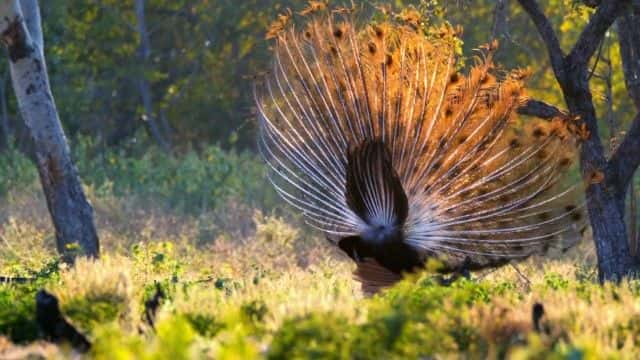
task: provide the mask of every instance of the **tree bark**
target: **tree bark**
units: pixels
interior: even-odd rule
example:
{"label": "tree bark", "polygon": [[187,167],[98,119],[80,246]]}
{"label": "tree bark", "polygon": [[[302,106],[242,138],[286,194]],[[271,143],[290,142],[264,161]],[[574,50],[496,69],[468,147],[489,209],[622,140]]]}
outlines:
{"label": "tree bark", "polygon": [[[625,191],[621,191],[611,183],[618,176],[615,172],[607,170],[607,162],[604,156],[604,149],[599,139],[583,142],[580,152],[580,163],[584,178],[588,179],[593,172],[603,172],[605,177],[602,182],[587,184],[585,195],[594,241],[596,246],[600,281],[618,281],[627,276],[636,273],[638,269],[635,259],[631,254],[625,220]],[[569,78],[574,78],[565,85],[565,99],[571,113],[580,116],[585,123],[590,124],[591,139],[597,137],[597,119],[588,85],[586,70],[573,73],[568,70]]]}
{"label": "tree bark", "polygon": [[22,117],[30,131],[36,147],[36,163],[48,206],[56,232],[57,248],[66,260],[71,260],[77,255],[81,254],[95,257],[99,255],[99,242],[94,223],[92,206],[87,202],[76,169],[72,162],[69,149],[50,88],[42,46],[42,37],[38,4],[36,0],[4,1],[0,5],[0,31],[2,39],[8,50],[11,75],[15,94]]}
{"label": "tree bark", "polygon": [[[565,101],[571,114],[578,117],[587,128],[589,135],[582,142],[580,152],[580,163],[583,176],[587,183],[585,192],[588,211],[597,252],[599,276],[600,281],[617,281],[627,276],[637,276],[640,267],[630,250],[625,221],[625,205],[624,200],[628,183],[635,169],[640,163],[640,140],[637,136],[640,131],[640,117],[637,116],[625,138],[609,160],[606,159],[602,142],[599,136],[597,119],[589,84],[588,63],[604,38],[606,32],[629,4],[628,0],[612,0],[594,3],[597,9],[568,55],[564,54],[552,25],[538,4],[536,0],[517,0],[534,23],[547,49],[549,58],[556,78],[562,90]],[[593,174],[602,174],[603,180],[591,181],[600,177]]]}
{"label": "tree bark", "polygon": [[[636,1],[632,6],[633,12],[626,12],[617,19],[617,29],[626,88],[628,93],[634,104],[637,112],[640,113],[640,1]],[[630,201],[629,227],[630,229],[630,244],[632,253],[638,257],[638,245],[640,242],[637,225],[637,200],[633,178],[634,170],[629,170],[631,172],[628,190]],[[637,139],[640,138],[640,133],[629,134]],[[629,163],[625,166],[629,167]]]}

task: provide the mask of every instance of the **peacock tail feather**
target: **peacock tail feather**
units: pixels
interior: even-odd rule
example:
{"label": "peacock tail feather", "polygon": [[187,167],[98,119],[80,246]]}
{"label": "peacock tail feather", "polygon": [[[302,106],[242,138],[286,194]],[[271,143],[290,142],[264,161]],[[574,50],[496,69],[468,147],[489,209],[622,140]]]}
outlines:
{"label": "peacock tail feather", "polygon": [[443,261],[447,269],[492,267],[555,249],[563,250],[578,242],[585,225],[579,186],[566,181],[578,143],[564,118],[548,121],[520,118],[515,111],[527,98],[524,80],[527,72],[501,70],[492,62],[497,43],[482,46],[466,72],[460,69],[452,39],[456,35],[449,27],[428,33],[414,21],[388,20],[360,25],[353,12],[335,11],[306,17],[303,27],[282,24],[270,35],[274,38],[272,71],[256,84],[255,98],[259,115],[261,150],[270,170],[270,179],[282,198],[302,213],[309,224],[323,232],[335,243],[354,237],[373,243],[395,236],[416,252],[421,261],[434,256]]}

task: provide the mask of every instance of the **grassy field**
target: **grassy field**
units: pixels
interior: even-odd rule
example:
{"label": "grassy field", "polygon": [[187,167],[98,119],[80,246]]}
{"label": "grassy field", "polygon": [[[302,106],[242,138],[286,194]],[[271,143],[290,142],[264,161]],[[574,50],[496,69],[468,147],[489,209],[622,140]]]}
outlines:
{"label": "grassy field", "polygon": [[[595,281],[594,252],[588,239],[562,259],[532,259],[515,269],[508,266],[490,273],[479,273],[443,287],[434,275],[427,273],[417,275],[373,298],[364,298],[351,276],[353,265],[315,233],[301,225],[300,220],[279,210],[266,211],[272,204],[249,204],[236,193],[218,199],[216,207],[196,212],[183,211],[165,200],[180,197],[174,194],[163,201],[100,190],[92,183],[86,187],[94,206],[103,250],[99,261],[79,260],[73,269],[56,261],[51,224],[35,177],[8,181],[0,210],[0,275],[36,278],[27,284],[0,284],[0,358],[23,358],[29,355],[51,358],[69,357],[73,350],[43,342],[35,322],[34,295],[41,287],[58,296],[63,313],[93,344],[88,356],[103,359],[169,359],[192,358],[240,359],[261,358],[481,358],[548,359],[640,358],[640,338],[640,281],[600,287]],[[145,302],[152,297],[158,284],[166,295],[157,312],[154,329],[145,321]],[[545,310],[538,332],[533,329],[532,309],[539,302]]]}

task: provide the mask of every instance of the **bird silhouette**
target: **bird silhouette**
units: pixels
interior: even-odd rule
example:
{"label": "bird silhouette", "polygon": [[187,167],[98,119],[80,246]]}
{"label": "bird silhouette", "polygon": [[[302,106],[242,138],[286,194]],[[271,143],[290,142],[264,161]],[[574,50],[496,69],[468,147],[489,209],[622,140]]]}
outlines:
{"label": "bird silhouette", "polygon": [[305,219],[356,262],[355,276],[369,294],[399,281],[403,274],[423,268],[427,259],[438,259],[442,272],[469,271],[495,267],[555,249],[565,250],[577,242],[585,226],[582,202],[578,200],[579,186],[566,181],[578,143],[575,128],[566,117],[548,121],[520,118],[515,110],[527,100],[525,85],[526,71],[501,69],[492,62],[497,42],[480,47],[470,66],[464,71],[456,54],[456,32],[449,26],[427,30],[413,14],[364,23],[351,11],[306,11],[302,26],[292,26],[289,15],[282,15],[267,36],[273,39],[273,60],[270,72],[254,85],[260,132],[260,148],[269,169],[269,178],[283,199],[303,214]]}

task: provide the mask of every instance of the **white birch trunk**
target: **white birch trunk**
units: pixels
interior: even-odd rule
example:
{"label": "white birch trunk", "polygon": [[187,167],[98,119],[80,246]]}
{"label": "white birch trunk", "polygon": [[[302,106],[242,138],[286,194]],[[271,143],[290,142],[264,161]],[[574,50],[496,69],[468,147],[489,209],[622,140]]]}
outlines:
{"label": "white birch trunk", "polygon": [[93,209],[86,199],[78,177],[76,169],[71,160],[70,151],[59,119],[55,103],[50,89],[43,49],[43,43],[38,4],[36,0],[1,0],[0,5],[0,32],[2,39],[8,50],[13,87],[21,114],[33,138],[36,149],[36,157],[39,174],[56,233],[58,251],[70,260],[79,253],[90,256],[99,256],[99,243],[93,219]]}

